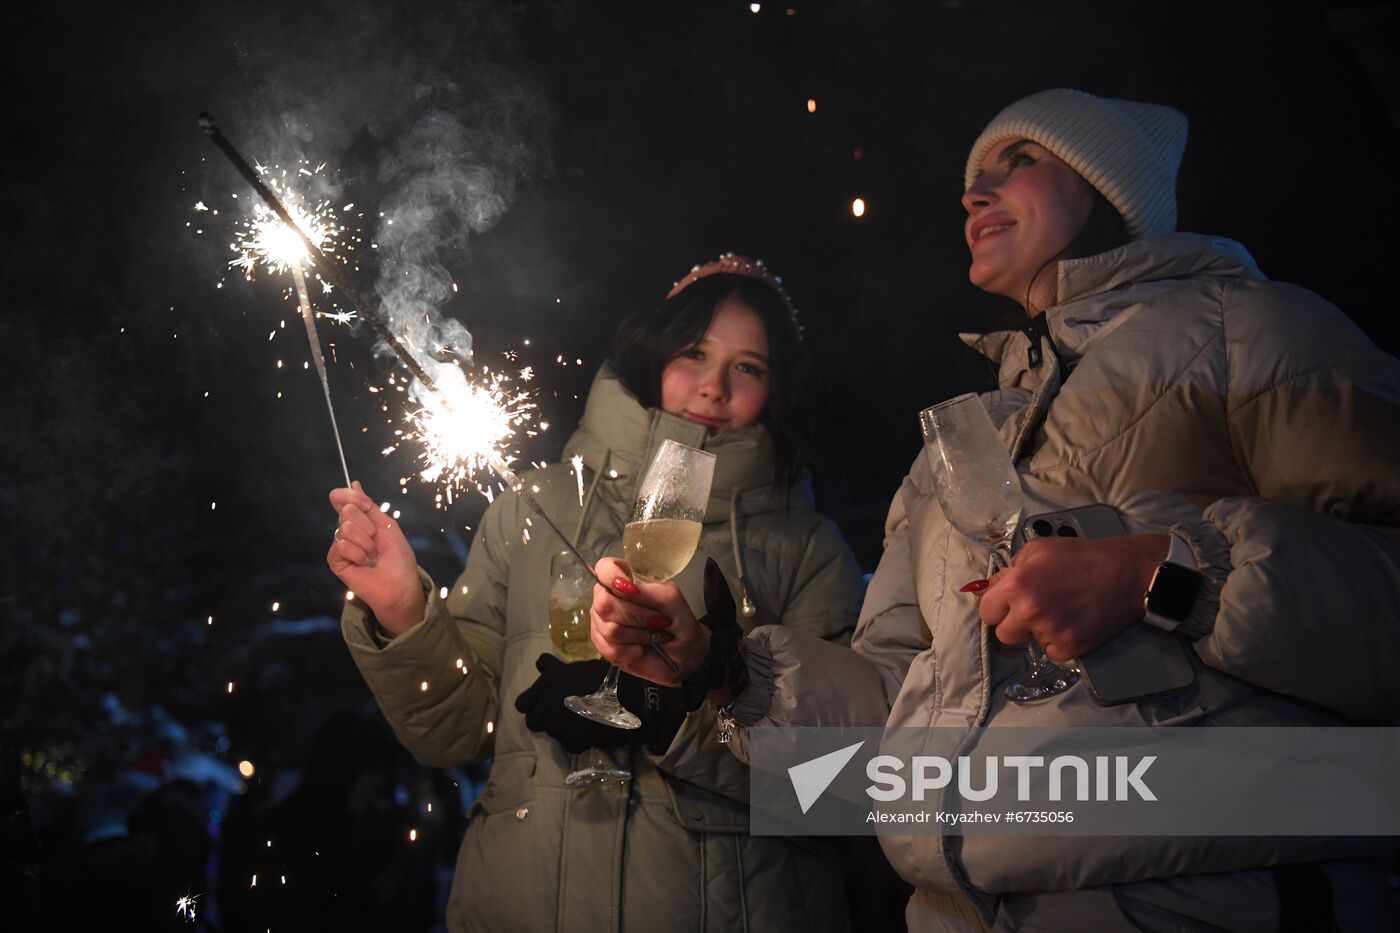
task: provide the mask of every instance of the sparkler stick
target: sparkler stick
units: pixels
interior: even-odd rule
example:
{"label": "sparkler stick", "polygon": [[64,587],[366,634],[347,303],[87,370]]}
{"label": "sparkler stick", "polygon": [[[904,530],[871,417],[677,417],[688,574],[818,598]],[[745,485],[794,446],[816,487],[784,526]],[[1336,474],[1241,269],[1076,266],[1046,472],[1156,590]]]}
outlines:
{"label": "sparkler stick", "polygon": [[301,311],[312,353],[312,357],[322,384],[347,488],[351,487],[351,481],[330,393],[328,383],[328,377],[301,264],[298,260],[292,263],[291,269]]}

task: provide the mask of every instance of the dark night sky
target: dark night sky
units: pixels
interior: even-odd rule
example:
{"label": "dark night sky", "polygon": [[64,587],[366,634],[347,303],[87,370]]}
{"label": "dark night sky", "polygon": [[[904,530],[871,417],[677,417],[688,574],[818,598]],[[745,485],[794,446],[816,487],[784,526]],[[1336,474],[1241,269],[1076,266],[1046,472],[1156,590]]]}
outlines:
{"label": "dark night sky", "polygon": [[[417,175],[475,186],[460,200],[432,198],[440,213],[417,237],[461,287],[442,310],[471,329],[483,362],[529,338],[551,431],[525,455],[553,457],[579,413],[578,402],[622,314],[659,298],[690,265],[731,249],[761,256],[788,281],[820,370],[819,498],[873,570],[885,506],[917,449],[916,411],[981,379],[954,334],[1017,320],[966,284],[959,200],[963,159],[978,130],[1001,106],[1030,91],[1058,85],[1178,105],[1193,122],[1180,182],[1181,228],[1242,239],[1268,274],[1321,291],[1393,353],[1398,343],[1383,332],[1394,304],[1397,132],[1352,43],[1317,4],[1281,2],[1076,3],[988,0],[900,3],[765,3],[757,16],[739,2],[254,3],[107,8],[81,17],[55,5],[7,36],[6,248],[0,259],[5,304],[4,509],[11,525],[4,597],[40,627],[71,607],[101,619],[104,587],[132,587],[121,608],[166,633],[215,615],[235,632],[265,623],[274,598],[284,618],[333,611],[337,588],[320,562],[334,523],[323,497],[340,475],[304,338],[295,321],[271,343],[267,333],[292,312],[270,275],[220,288],[227,234],[189,230],[194,201],[246,190],[194,125],[206,108],[251,158],[328,162],[337,197],[384,210]],[[375,495],[401,498],[407,523],[424,535],[425,559],[446,572],[457,560],[438,528],[473,524],[481,502],[435,514],[429,487],[394,493],[409,461],[379,456],[385,431],[365,383],[384,381],[368,334],[322,324],[338,350],[331,376],[352,470]],[[477,209],[485,192],[504,208],[473,230],[447,208]],[[455,137],[423,136],[429,110],[446,120]],[[370,260],[356,281],[372,294],[377,264]],[[870,203],[865,219],[850,217],[852,196]],[[556,354],[583,358],[583,367],[554,365]]]}

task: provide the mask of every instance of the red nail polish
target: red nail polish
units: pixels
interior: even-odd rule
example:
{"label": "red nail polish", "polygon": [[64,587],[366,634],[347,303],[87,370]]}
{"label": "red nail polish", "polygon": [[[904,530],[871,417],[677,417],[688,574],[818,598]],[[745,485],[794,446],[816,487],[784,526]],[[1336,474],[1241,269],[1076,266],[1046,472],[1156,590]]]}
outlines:
{"label": "red nail polish", "polygon": [[613,582],[613,587],[618,593],[629,596],[639,595],[640,591],[636,585],[629,579],[620,575]]}
{"label": "red nail polish", "polygon": [[647,621],[647,626],[650,628],[660,629],[669,627],[670,621],[668,618],[660,615],[651,616]]}
{"label": "red nail polish", "polygon": [[959,592],[966,593],[980,594],[988,588],[990,582],[986,579],[976,579],[965,584],[959,588]]}

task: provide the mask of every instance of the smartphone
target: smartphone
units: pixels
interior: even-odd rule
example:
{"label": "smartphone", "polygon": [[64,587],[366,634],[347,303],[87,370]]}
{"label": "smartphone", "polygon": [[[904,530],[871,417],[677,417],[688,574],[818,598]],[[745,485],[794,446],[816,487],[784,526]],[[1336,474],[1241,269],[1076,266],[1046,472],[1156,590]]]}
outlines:
{"label": "smartphone", "polygon": [[[1077,664],[1094,699],[1102,705],[1115,705],[1163,697],[1186,690],[1195,683],[1195,675],[1187,645],[1177,635],[1134,622],[1108,643],[1077,659]],[[1026,541],[1038,537],[1070,537],[1103,538],[1126,534],[1126,526],[1117,510],[1105,504],[1095,505],[1029,516],[1022,521],[1013,542],[1013,553]]]}

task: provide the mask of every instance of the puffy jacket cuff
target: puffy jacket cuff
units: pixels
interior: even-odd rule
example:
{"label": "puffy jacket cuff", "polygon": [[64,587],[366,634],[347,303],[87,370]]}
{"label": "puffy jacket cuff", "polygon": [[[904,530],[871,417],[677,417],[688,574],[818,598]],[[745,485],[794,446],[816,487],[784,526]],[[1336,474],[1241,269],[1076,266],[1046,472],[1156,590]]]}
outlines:
{"label": "puffy jacket cuff", "polygon": [[755,724],[767,715],[772,705],[775,675],[773,657],[769,646],[766,641],[750,638],[745,641],[745,660],[748,672],[748,685],[731,706],[731,714],[738,725],[746,727]]}
{"label": "puffy jacket cuff", "polygon": [[408,712],[426,709],[443,702],[461,688],[471,674],[477,673],[478,659],[451,622],[445,603],[439,596],[431,578],[419,568],[420,580],[425,589],[426,603],[425,615],[422,621],[381,646],[373,635],[376,623],[373,613],[357,599],[348,602],[342,616],[342,632],[355,663],[374,691],[389,684],[399,687],[410,685],[399,705]]}
{"label": "puffy jacket cuff", "polygon": [[1208,521],[1179,523],[1171,527],[1169,532],[1186,543],[1192,552],[1197,569],[1204,577],[1192,614],[1177,627],[1177,633],[1194,641],[1212,633],[1219,610],[1221,591],[1229,574],[1233,567],[1229,542],[1217,527]]}
{"label": "puffy jacket cuff", "polygon": [[436,608],[433,603],[439,602],[434,582],[425,570],[418,566],[418,574],[425,598],[424,616],[417,624],[398,636],[393,636],[382,628],[370,607],[357,596],[347,601],[342,613],[342,631],[349,645],[363,649],[386,649],[392,643],[406,638],[421,629],[423,623],[433,616]]}

